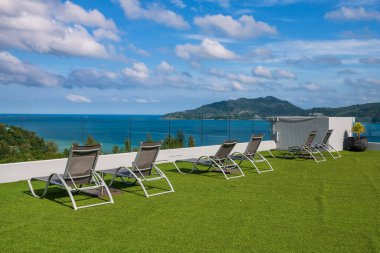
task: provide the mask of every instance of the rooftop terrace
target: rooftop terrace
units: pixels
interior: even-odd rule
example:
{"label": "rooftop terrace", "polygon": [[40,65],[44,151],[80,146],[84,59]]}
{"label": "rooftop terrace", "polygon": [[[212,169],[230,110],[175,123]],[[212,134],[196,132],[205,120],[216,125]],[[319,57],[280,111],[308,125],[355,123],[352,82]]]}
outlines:
{"label": "rooftop terrace", "polygon": [[[142,252],[218,252],[222,251],[243,252],[261,252],[265,251],[278,252],[378,252],[380,248],[380,221],[378,215],[380,208],[380,151],[367,151],[363,153],[343,152],[343,158],[317,164],[313,161],[297,159],[293,160],[269,159],[276,171],[259,175],[245,163],[243,167],[247,177],[226,181],[220,173],[209,173],[185,175],[179,174],[170,163],[159,165],[171,180],[176,192],[146,199],[140,186],[127,187],[121,183],[113,186],[123,190],[123,194],[114,196],[115,204],[74,211],[66,192],[58,188],[51,190],[46,199],[38,199],[31,197],[26,181],[0,184],[0,217],[2,217],[0,235],[0,243],[2,252]],[[88,201],[88,197],[82,195],[83,203]]]}

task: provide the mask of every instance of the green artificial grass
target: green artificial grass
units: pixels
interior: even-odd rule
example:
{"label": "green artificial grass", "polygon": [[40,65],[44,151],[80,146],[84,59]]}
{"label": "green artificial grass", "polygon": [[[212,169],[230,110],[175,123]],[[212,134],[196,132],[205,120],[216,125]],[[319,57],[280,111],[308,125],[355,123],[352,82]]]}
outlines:
{"label": "green artificial grass", "polygon": [[[74,211],[65,191],[52,186],[46,199],[38,199],[31,196],[26,182],[0,184],[0,252],[380,252],[380,151],[367,151],[362,153],[344,152],[342,158],[317,164],[311,160],[301,160],[269,159],[275,171],[259,175],[245,162],[243,167],[246,177],[226,181],[221,173],[208,173],[185,175],[177,173],[171,164],[160,165],[170,179],[176,192],[149,198],[143,197],[143,192],[139,186],[128,187],[122,184],[115,184],[125,193],[114,196],[115,204],[105,205]],[[84,199],[83,203],[94,200],[84,196],[77,196],[78,199]],[[165,187],[165,183],[158,186]]]}

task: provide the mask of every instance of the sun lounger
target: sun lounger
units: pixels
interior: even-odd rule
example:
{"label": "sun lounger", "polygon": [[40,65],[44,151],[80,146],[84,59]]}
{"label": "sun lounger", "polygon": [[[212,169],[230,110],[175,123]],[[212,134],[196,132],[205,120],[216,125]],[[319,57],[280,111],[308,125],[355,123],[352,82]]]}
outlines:
{"label": "sun lounger", "polygon": [[219,148],[214,156],[202,156],[198,158],[182,159],[177,160],[173,162],[173,163],[176,168],[180,173],[188,174],[179,168],[178,163],[191,163],[193,166],[189,173],[191,173],[196,170],[203,171],[199,167],[199,165],[207,166],[206,172],[213,168],[218,172],[221,172],[227,180],[234,178],[243,177],[244,173],[239,166],[229,155],[234,147],[235,147],[236,143],[235,141],[225,141]]}
{"label": "sun lounger", "polygon": [[280,152],[282,156],[286,158],[293,157],[310,158],[314,159],[314,161],[318,163],[321,162],[326,161],[326,159],[320,151],[312,145],[313,142],[317,134],[317,131],[311,131],[304,145],[297,145],[289,147],[286,149],[273,149],[269,151],[270,155],[275,158],[277,158],[273,155],[272,151],[276,150]]}
{"label": "sun lounger", "polygon": [[318,143],[314,145],[314,148],[324,151],[328,152],[331,156],[334,159],[341,158],[341,154],[333,147],[329,144],[329,140],[332,134],[333,130],[331,129],[327,131],[325,136],[322,142]]}
{"label": "sun lounger", "polygon": [[[101,177],[96,173],[95,168],[100,151],[100,145],[94,146],[72,146],[70,152],[65,170],[63,174],[54,173],[46,177],[34,177],[28,180],[28,185],[33,196],[39,198],[43,198],[46,194],[50,185],[54,185],[62,187],[67,191],[72,203],[74,210],[82,208],[106,204],[114,203],[112,196],[107,186]],[[98,193],[108,195],[109,201],[86,205],[78,206],[72,194],[80,192],[87,193],[91,195],[100,195]],[[42,194],[38,195],[33,188],[32,181],[43,181],[47,183]]]}
{"label": "sun lounger", "polygon": [[[262,156],[259,152],[258,154],[258,149],[261,143],[264,136],[264,134],[253,134],[248,144],[246,149],[243,153],[237,152],[233,153],[231,157],[233,160],[237,160],[239,161],[238,165],[242,165],[241,164],[244,160],[248,160],[253,166],[260,175],[263,172],[268,172],[273,171],[273,169],[271,165],[264,156]],[[267,164],[268,168],[261,170],[257,167],[256,163],[260,163],[263,162]]]}
{"label": "sun lounger", "polygon": [[[133,163],[131,168],[125,167],[124,166],[112,169],[107,170],[103,170],[97,171],[104,175],[113,175],[109,186],[113,184],[116,178],[120,178],[123,182],[129,185],[134,184],[138,182],[142,188],[146,197],[150,197],[167,193],[174,192],[174,190],[168,178],[155,164],[156,159],[160,149],[162,142],[142,142],[140,146],[139,150]],[[163,179],[166,180],[170,188],[170,190],[152,194],[149,194],[144,184],[144,182],[154,181]],[[128,181],[132,178],[132,182]]]}

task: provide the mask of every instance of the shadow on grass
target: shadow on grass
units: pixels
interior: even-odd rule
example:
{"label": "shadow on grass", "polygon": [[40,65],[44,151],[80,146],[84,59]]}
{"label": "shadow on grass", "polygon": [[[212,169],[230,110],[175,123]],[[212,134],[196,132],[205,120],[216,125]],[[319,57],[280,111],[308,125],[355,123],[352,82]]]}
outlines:
{"label": "shadow on grass", "polygon": [[[127,193],[130,193],[145,197],[146,197],[140,185],[136,182],[133,184],[127,184],[121,181],[114,181],[114,182],[110,188],[116,189]],[[157,186],[155,186],[147,185],[145,180],[144,184],[145,188],[148,192],[153,189],[158,190],[167,191],[171,189],[167,189]],[[108,182],[109,184],[109,181],[106,180],[106,184]]]}
{"label": "shadow on grass", "polygon": [[[73,208],[71,200],[69,197],[68,193],[65,189],[54,186],[51,186],[48,190],[46,194],[42,199],[46,199],[57,203],[66,207],[68,207]],[[98,200],[109,201],[105,198],[99,197],[102,195],[96,195],[92,193],[80,192],[79,191],[75,193],[74,192],[72,193],[74,198],[77,205],[77,206],[81,206],[80,203],[85,202],[91,199],[96,199]],[[40,195],[43,193],[44,189],[35,189],[35,194]],[[29,190],[27,191],[23,191],[21,192],[29,196],[35,198]]]}

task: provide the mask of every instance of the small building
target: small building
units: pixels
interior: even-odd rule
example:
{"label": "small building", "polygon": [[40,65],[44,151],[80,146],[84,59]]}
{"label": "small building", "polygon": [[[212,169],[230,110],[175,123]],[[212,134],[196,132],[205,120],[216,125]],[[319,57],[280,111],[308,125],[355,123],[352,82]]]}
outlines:
{"label": "small building", "polygon": [[352,136],[352,126],[355,121],[355,117],[321,117],[299,116],[277,116],[267,118],[272,124],[273,139],[276,143],[276,148],[283,149],[292,146],[305,144],[307,138],[312,130],[316,130],[318,133],[313,143],[321,142],[329,129],[333,129],[333,133],[328,143],[338,150],[342,150],[344,146],[344,141],[346,137]]}

